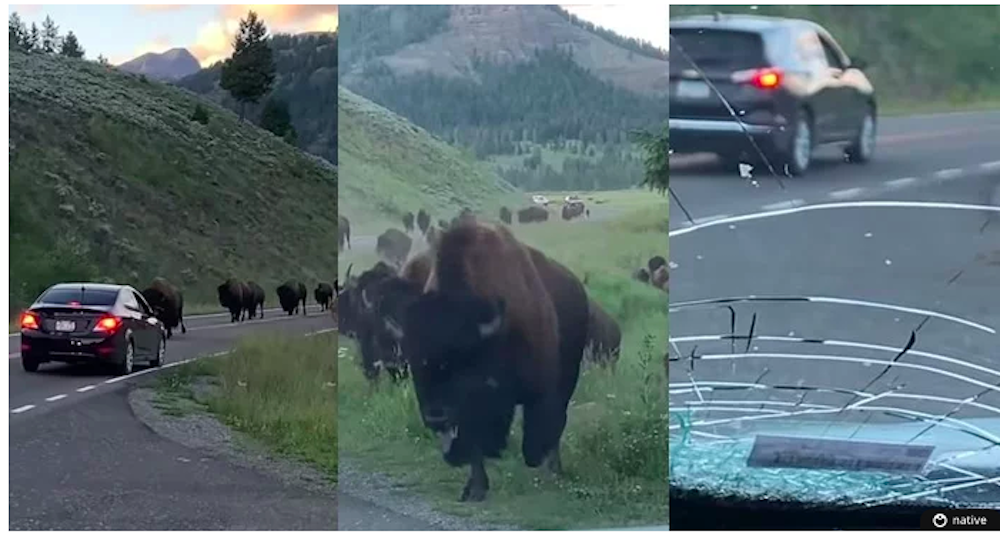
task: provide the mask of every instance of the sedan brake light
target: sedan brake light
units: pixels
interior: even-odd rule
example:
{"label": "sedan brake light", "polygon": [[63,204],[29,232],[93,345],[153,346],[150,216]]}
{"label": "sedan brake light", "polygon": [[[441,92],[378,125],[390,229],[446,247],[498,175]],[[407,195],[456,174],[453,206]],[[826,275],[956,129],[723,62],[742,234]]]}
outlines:
{"label": "sedan brake light", "polygon": [[122,321],[119,317],[111,315],[107,315],[99,319],[93,330],[96,332],[108,333],[109,334],[114,332],[122,325]]}
{"label": "sedan brake light", "polygon": [[31,312],[25,312],[21,314],[20,325],[21,329],[38,330],[39,328],[39,322],[38,317],[35,313]]}
{"label": "sedan brake light", "polygon": [[755,69],[733,72],[732,79],[734,83],[748,83],[760,89],[769,90],[779,88],[783,80],[783,73],[780,69],[774,68],[764,68],[760,69]]}

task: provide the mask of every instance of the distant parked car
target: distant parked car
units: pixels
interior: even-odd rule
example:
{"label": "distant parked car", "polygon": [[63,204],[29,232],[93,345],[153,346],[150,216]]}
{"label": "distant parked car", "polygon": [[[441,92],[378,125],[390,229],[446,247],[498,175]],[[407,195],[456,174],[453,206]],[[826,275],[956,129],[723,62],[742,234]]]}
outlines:
{"label": "distant parked car", "polygon": [[779,172],[802,176],[810,167],[814,147],[827,144],[843,144],[846,160],[863,164],[873,158],[876,136],[877,108],[874,88],[863,71],[865,62],[848,57],[830,34],[821,26],[806,20],[739,15],[716,15],[677,18],[670,21],[671,50],[670,73],[670,147],[675,153],[714,152],[734,168],[741,160],[757,162],[757,151],[748,138],[753,139]]}
{"label": "distant parked car", "polygon": [[532,202],[536,204],[544,206],[548,206],[550,202],[548,198],[542,195],[532,195]]}
{"label": "distant parked car", "polygon": [[155,368],[163,363],[166,346],[166,330],[140,292],[129,286],[91,283],[60,283],[48,288],[20,317],[21,361],[25,372],[36,372],[42,363],[51,362],[108,364],[114,366],[119,375],[130,374],[139,362]]}

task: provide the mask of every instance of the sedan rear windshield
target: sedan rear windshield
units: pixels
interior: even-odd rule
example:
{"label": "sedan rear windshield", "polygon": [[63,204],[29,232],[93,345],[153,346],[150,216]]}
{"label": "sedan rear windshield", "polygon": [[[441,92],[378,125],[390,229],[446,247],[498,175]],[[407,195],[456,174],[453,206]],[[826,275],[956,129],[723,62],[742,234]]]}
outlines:
{"label": "sedan rear windshield", "polygon": [[118,290],[70,288],[56,288],[46,291],[38,300],[39,303],[59,305],[71,305],[72,303],[83,306],[113,306],[118,296]]}
{"label": "sedan rear windshield", "polygon": [[717,70],[722,69],[735,71],[766,66],[763,43],[760,34],[741,31],[694,29],[677,29],[670,32],[672,49],[678,44],[685,54],[671,54],[671,67],[677,66],[679,70],[691,68],[687,61],[687,56],[703,69]]}

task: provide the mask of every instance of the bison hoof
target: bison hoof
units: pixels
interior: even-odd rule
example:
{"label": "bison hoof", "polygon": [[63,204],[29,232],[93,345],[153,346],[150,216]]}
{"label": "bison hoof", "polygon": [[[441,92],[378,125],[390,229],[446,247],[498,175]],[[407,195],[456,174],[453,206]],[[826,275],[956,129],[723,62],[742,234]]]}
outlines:
{"label": "bison hoof", "polygon": [[473,481],[468,481],[462,493],[460,500],[460,502],[481,502],[485,500],[487,492],[487,488],[481,485],[473,484]]}

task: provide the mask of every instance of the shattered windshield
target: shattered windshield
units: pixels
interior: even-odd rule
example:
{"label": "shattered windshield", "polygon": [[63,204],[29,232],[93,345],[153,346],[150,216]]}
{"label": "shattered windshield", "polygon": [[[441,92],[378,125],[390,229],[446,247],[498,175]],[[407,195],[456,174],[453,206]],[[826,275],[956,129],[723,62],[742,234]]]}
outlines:
{"label": "shattered windshield", "polygon": [[[954,21],[970,24],[970,32],[989,43],[986,27],[1000,28],[996,9],[812,6],[796,11],[787,6],[733,9],[673,6],[671,25],[670,342],[669,360],[671,528],[692,529],[733,525],[796,528],[917,528],[923,510],[934,508],[1000,509],[1000,202],[1000,115],[977,88],[979,80],[1000,78],[1000,60],[984,52],[932,76],[920,68],[935,59],[915,52],[908,68],[893,62],[892,49],[919,44],[891,33],[893,17],[904,10],[919,24],[945,12],[950,21],[934,34],[969,55],[981,49],[960,38]],[[910,84],[941,105],[918,109],[897,89]],[[958,86],[964,91],[961,105],[983,111],[958,113],[944,97]],[[728,518],[703,514],[723,503],[737,511]],[[869,17],[888,25],[885,30],[863,35]],[[864,60],[841,50],[870,54]]]}

